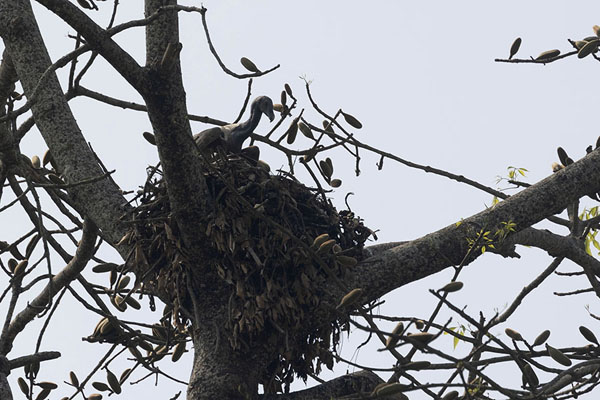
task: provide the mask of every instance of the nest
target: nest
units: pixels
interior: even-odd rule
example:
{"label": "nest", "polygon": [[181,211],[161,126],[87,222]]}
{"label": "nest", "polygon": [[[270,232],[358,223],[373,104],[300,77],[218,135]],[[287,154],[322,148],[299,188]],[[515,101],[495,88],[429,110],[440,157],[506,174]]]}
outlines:
{"label": "nest", "polygon": [[[192,265],[202,265],[202,274],[211,273],[224,282],[229,293],[228,316],[225,328],[231,348],[241,351],[259,344],[273,352],[262,382],[267,392],[277,391],[292,381],[295,374],[305,379],[309,373],[318,373],[323,365],[333,367],[333,352],[347,321],[342,319],[323,326],[311,326],[311,313],[320,306],[324,282],[344,278],[345,272],[360,260],[364,243],[373,233],[349,210],[337,211],[323,191],[305,186],[288,174],[273,175],[260,166],[255,166],[242,158],[231,155],[217,157],[205,163],[205,178],[213,199],[213,211],[198,223],[205,236],[205,248],[199,250],[206,258],[192,263],[186,257],[186,252],[179,240],[177,227],[171,218],[167,191],[159,170],[150,168],[145,186],[137,198],[138,203],[129,240],[136,245],[136,264],[148,272],[145,281],[168,295],[177,314],[178,307],[190,303],[184,282]],[[180,327],[185,325],[186,319],[180,312],[175,319]]]}

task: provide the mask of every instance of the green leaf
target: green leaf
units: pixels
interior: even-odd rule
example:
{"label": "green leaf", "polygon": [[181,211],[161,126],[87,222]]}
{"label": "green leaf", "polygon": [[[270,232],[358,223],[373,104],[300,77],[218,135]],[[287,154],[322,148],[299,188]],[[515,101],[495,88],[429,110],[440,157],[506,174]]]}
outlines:
{"label": "green leaf", "polygon": [[460,340],[458,337],[454,336],[453,339],[453,347],[455,350],[458,344],[459,344]]}

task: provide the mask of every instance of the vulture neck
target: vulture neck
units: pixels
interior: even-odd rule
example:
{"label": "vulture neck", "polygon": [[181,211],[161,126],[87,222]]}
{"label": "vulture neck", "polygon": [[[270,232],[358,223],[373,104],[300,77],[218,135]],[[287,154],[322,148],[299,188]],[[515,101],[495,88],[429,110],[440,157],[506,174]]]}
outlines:
{"label": "vulture neck", "polygon": [[257,126],[260,121],[262,113],[258,108],[259,108],[258,104],[252,104],[251,109],[250,118],[246,121],[241,123],[236,127],[232,133],[231,140],[231,149],[235,152],[241,151],[242,143],[247,139]]}

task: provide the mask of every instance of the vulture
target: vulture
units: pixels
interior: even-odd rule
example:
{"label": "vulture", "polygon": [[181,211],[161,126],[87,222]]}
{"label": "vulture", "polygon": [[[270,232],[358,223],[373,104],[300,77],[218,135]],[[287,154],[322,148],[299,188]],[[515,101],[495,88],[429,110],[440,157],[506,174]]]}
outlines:
{"label": "vulture", "polygon": [[262,114],[266,115],[270,121],[274,120],[273,102],[268,96],[258,96],[252,103],[250,107],[250,116],[248,120],[244,122],[236,124],[230,124],[218,127],[210,128],[194,135],[195,142],[201,152],[211,148],[217,145],[221,145],[229,152],[237,154],[243,153],[250,158],[258,160],[258,148],[254,147],[249,147],[242,152],[242,143],[249,137],[260,121]]}

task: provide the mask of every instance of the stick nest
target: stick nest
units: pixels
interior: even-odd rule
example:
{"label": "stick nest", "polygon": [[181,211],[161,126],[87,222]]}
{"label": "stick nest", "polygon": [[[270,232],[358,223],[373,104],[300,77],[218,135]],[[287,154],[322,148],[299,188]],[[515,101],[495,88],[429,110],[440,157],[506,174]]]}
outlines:
{"label": "stick nest", "polygon": [[254,166],[242,158],[218,156],[206,164],[205,178],[212,196],[213,211],[197,223],[205,236],[205,248],[198,249],[205,259],[193,261],[189,260],[171,213],[166,187],[159,169],[150,169],[144,188],[138,195],[133,224],[128,239],[135,247],[136,276],[146,275],[144,281],[168,296],[174,307],[174,316],[180,327],[185,326],[187,320],[181,308],[192,309],[186,285],[194,268],[202,268],[199,280],[208,273],[219,278],[228,290],[227,321],[223,328],[233,349],[244,351],[261,343],[271,353],[269,365],[261,383],[269,393],[280,390],[282,384],[289,385],[295,374],[305,379],[309,373],[318,373],[323,363],[330,369],[333,365],[333,352],[339,340],[341,329],[348,326],[345,320],[335,321],[326,326],[311,326],[311,313],[320,306],[326,281],[343,280],[346,271],[360,260],[364,243],[373,233],[353,212],[346,210],[338,212],[322,191],[305,186],[288,174],[272,175],[263,168]]}

